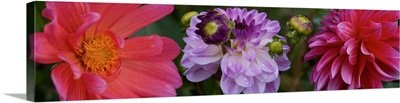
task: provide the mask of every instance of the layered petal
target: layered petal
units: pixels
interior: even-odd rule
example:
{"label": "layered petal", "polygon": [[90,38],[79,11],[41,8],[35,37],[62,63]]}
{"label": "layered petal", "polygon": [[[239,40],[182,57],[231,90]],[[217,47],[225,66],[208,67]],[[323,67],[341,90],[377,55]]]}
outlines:
{"label": "layered petal", "polygon": [[57,57],[57,54],[59,50],[51,45],[47,40],[47,39],[43,33],[39,32],[30,36],[31,47],[32,51],[30,55],[30,58],[37,62],[45,64],[52,63],[54,63],[62,61],[61,59]]}
{"label": "layered petal", "polygon": [[151,61],[168,61],[174,59],[179,53],[180,48],[177,43],[172,40],[172,39],[164,37],[161,37],[157,35],[153,35],[151,36],[143,36],[131,38],[126,40],[125,43],[126,44],[124,48],[120,50],[121,54],[121,58],[130,59],[130,60]]}
{"label": "layered petal", "polygon": [[115,31],[116,34],[120,34],[121,36],[125,38],[131,35],[135,32],[152,23],[164,17],[172,12],[174,8],[173,5],[162,5],[148,4],[150,5],[146,5],[140,6],[141,7],[135,9],[134,11],[130,12],[120,19],[113,25],[109,28],[113,31]]}

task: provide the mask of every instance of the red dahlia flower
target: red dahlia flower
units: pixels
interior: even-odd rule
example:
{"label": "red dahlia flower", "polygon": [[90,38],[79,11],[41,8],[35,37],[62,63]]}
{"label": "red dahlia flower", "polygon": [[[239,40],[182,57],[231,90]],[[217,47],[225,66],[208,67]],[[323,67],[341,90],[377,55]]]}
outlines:
{"label": "red dahlia flower", "polygon": [[399,80],[400,76],[399,53],[399,26],[398,22],[399,18],[399,11],[381,11],[359,10],[341,10],[337,11],[331,10],[330,14],[324,17],[325,20],[320,23],[324,26],[320,28],[321,32],[317,34],[309,40],[309,47],[311,50],[305,55],[305,61],[321,56],[323,56],[314,67],[309,81],[316,83],[314,90],[328,89],[329,90],[363,88],[382,88],[382,81],[388,81]]}
{"label": "red dahlia flower", "polygon": [[37,32],[30,37],[33,49],[31,57],[34,61],[45,64],[61,62],[52,70],[51,76],[61,100],[74,100],[93,99],[116,98],[155,97],[160,96],[176,96],[175,89],[181,86],[182,82],[176,67],[171,60],[175,58],[180,52],[179,46],[171,39],[156,35],[127,38],[129,36],[144,27],[160,19],[173,11],[173,5],[150,5],[128,4],[82,3],[46,2],[46,7],[41,14],[52,21],[44,26],[44,32]]}

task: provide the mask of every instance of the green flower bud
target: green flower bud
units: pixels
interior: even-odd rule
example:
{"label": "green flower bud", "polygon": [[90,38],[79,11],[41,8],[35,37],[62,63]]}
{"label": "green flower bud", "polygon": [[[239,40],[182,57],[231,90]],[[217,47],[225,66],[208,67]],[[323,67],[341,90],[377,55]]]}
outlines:
{"label": "green flower bud", "polygon": [[288,28],[295,30],[298,33],[306,36],[310,34],[311,33],[313,29],[312,23],[306,16],[300,15],[299,15],[292,17],[290,20],[289,25],[292,26]]}
{"label": "green flower bud", "polygon": [[190,21],[192,17],[198,15],[199,13],[195,11],[191,11],[186,13],[182,16],[181,20],[181,24],[185,27],[189,27],[190,25]]}
{"label": "green flower bud", "polygon": [[277,55],[282,56],[283,54],[283,45],[287,43],[286,42],[279,39],[279,37],[275,36],[273,37],[273,41],[266,44],[267,47],[268,45],[269,49],[269,54],[272,58],[273,57],[276,55],[274,54],[279,54]]}

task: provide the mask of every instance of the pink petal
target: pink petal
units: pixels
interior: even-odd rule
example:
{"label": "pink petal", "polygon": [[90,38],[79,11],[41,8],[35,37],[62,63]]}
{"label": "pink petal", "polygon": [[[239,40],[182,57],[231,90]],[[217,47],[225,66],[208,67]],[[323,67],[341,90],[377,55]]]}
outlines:
{"label": "pink petal", "polygon": [[332,66],[330,70],[331,70],[331,78],[333,78],[337,75],[339,71],[342,67],[342,65],[344,61],[344,56],[340,56],[336,58],[332,64]]}
{"label": "pink petal", "polygon": [[144,5],[125,15],[125,17],[123,17],[117,22],[109,28],[113,31],[115,31],[116,34],[120,34],[121,36],[125,38],[131,35],[142,28],[158,20],[171,13],[172,12],[174,8],[173,5],[155,5],[152,4],[148,5]]}
{"label": "pink petal", "polygon": [[362,38],[367,38],[367,40],[374,40],[372,41],[380,40],[382,33],[382,26],[381,24],[370,20],[371,21],[366,22],[368,23],[364,25],[367,27],[361,27],[360,33],[359,37]]}
{"label": "pink petal", "polygon": [[74,82],[70,82],[68,88],[67,96],[67,100],[87,100],[88,98],[88,92],[87,94],[85,83],[81,80],[83,79],[78,79],[80,80],[74,80]]}
{"label": "pink petal", "polygon": [[395,10],[391,11],[386,11],[380,10],[382,11],[378,11],[374,13],[373,17],[376,17],[377,21],[395,21],[399,19],[400,12],[399,14],[399,12]]}
{"label": "pink petal", "polygon": [[337,48],[333,48],[335,49],[331,49],[324,54],[316,66],[317,66],[317,71],[321,71],[322,68],[325,68],[326,65],[327,67],[329,63],[332,63],[335,58],[338,58],[336,57],[340,54],[338,53],[339,49]]}
{"label": "pink petal", "polygon": [[371,74],[371,72],[367,70],[365,74],[364,72],[361,76],[361,78],[364,78],[362,79],[361,80],[361,87],[364,88],[382,88],[383,86],[380,80],[376,78],[374,78]]}
{"label": "pink petal", "polygon": [[[68,40],[69,32],[68,32],[58,23],[57,19],[53,19],[52,22],[49,23],[44,26],[44,34],[50,44],[57,48],[61,50],[70,48],[68,42]],[[43,15],[45,16],[49,16],[49,18],[56,18],[56,12],[55,14],[54,10],[45,8],[43,11]]]}
{"label": "pink petal", "polygon": [[101,97],[106,98],[114,99],[129,98],[139,98],[139,97],[135,92],[131,90],[130,84],[128,84],[124,82],[118,78],[111,82],[108,82],[107,85],[106,90],[101,94]]}
{"label": "pink petal", "polygon": [[303,61],[305,62],[314,58],[321,56],[329,50],[330,50],[330,47],[326,47],[325,46],[321,47],[313,48],[305,54],[304,59]]}
{"label": "pink petal", "polygon": [[91,12],[95,12],[100,14],[101,16],[100,20],[90,28],[87,31],[95,34],[101,31],[109,29],[111,27],[117,23],[117,22],[128,14],[135,11],[140,5],[141,4],[128,4],[110,3],[88,3],[89,7]]}
{"label": "pink petal", "polygon": [[144,58],[145,57],[154,56],[161,53],[163,49],[163,42],[160,37],[161,36],[156,35],[153,35],[149,36],[144,36],[136,37],[125,40],[126,45],[125,46],[124,48],[120,50],[121,54],[121,58],[138,59]]}
{"label": "pink petal", "polygon": [[83,65],[79,58],[76,55],[73,51],[61,51],[58,53],[58,57],[65,61],[69,64],[72,71],[74,75],[74,79],[79,79],[81,77],[83,70],[82,72],[83,68]]}
{"label": "pink petal", "polygon": [[51,77],[54,85],[59,95],[61,101],[63,101],[67,100],[67,95],[68,89],[69,84],[74,82],[75,81],[72,77],[73,75],[72,71],[71,71],[68,63],[64,62],[56,66],[55,67],[51,72]]}
{"label": "pink petal", "polygon": [[345,83],[350,84],[352,83],[353,71],[354,67],[347,61],[344,61],[342,66],[341,73],[342,78]]}
{"label": "pink petal", "polygon": [[169,38],[164,37],[160,37],[157,35],[153,35],[151,36],[145,36],[132,38],[125,41],[126,45],[124,46],[126,47],[121,50],[121,58],[132,59],[130,60],[150,61],[169,61],[177,57],[180,52],[180,48],[176,42]]}
{"label": "pink petal", "polygon": [[375,61],[375,57],[373,53],[372,55],[371,51],[370,53],[366,47],[364,42],[362,42],[361,45],[361,52],[365,55],[367,60],[370,62],[374,62]]}
{"label": "pink petal", "polygon": [[86,14],[82,16],[83,22],[83,24],[78,28],[77,29],[74,33],[72,37],[72,39],[70,43],[71,45],[74,49],[78,49],[82,48],[82,45],[86,38],[86,37],[90,37],[90,38],[95,34],[90,33],[86,33],[87,29],[93,25],[93,24],[99,20],[100,16],[98,13],[91,12],[91,13]]}
{"label": "pink petal", "polygon": [[57,57],[57,54],[59,50],[51,45],[47,40],[44,34],[40,32],[38,32],[29,36],[31,37],[29,38],[31,43],[31,47],[32,51],[30,55],[30,58],[37,62],[45,64],[52,63],[54,63],[62,61],[61,59]]}
{"label": "pink petal", "polygon": [[400,58],[400,56],[399,51],[398,51],[392,47],[391,47],[385,43],[378,41],[379,42],[370,43],[366,43],[366,46],[369,51],[374,54],[376,58],[380,60],[384,63],[388,65],[390,68],[394,68],[398,70],[400,70],[399,64]]}
{"label": "pink petal", "polygon": [[174,63],[170,61],[166,62],[151,62],[137,61],[123,60],[122,63],[125,66],[121,68],[125,69],[134,70],[134,72],[141,73],[141,74],[150,76],[155,79],[160,80],[167,83],[175,88],[179,88],[182,84],[182,81],[177,68],[175,65],[169,65]]}
{"label": "pink petal", "polygon": [[337,76],[336,76],[329,81],[327,88],[327,90],[337,90],[342,89],[342,87],[344,83],[340,75],[340,74]]}
{"label": "pink petal", "polygon": [[337,31],[338,35],[341,39],[342,41],[346,41],[350,38],[355,36],[355,32],[352,24],[348,22],[342,22],[338,24],[337,27]]}
{"label": "pink petal", "polygon": [[316,85],[316,90],[322,90],[322,89],[327,87],[327,84],[330,80],[329,76],[330,76],[329,74],[330,70],[329,72],[329,67],[325,67],[327,68],[324,68],[324,70],[320,72],[320,77],[319,75],[318,82],[317,80],[315,87]]}
{"label": "pink petal", "polygon": [[348,46],[346,51],[349,56],[349,59],[348,60],[351,65],[355,65],[356,61],[357,63],[357,58],[359,51],[359,46],[360,48],[359,44],[360,45],[358,40],[355,41]]}
{"label": "pink petal", "polygon": [[85,3],[71,2],[46,2],[46,8],[51,9],[55,12],[56,16],[53,20],[57,20],[58,24],[59,24],[65,29],[67,33],[72,33],[76,31],[83,23],[81,16],[89,12],[90,9],[89,9],[87,4]]}
{"label": "pink petal", "polygon": [[[135,93],[136,94],[141,97],[150,97],[171,96],[176,96],[176,92],[174,86],[177,84],[172,84],[168,83],[166,79],[175,79],[173,78],[168,78],[164,77],[163,79],[158,77],[163,76],[164,76],[164,74],[160,74],[160,72],[155,72],[156,75],[149,75],[149,73],[142,72],[142,71],[147,69],[151,69],[151,67],[147,67],[150,65],[156,65],[154,64],[147,64],[147,66],[143,66],[141,67],[131,64],[125,63],[123,63],[121,67],[121,72],[120,76],[115,81],[119,81],[130,89],[124,91],[130,91]],[[161,70],[166,68],[157,68],[153,71]]]}
{"label": "pink petal", "polygon": [[107,86],[106,81],[98,76],[96,75],[91,74],[87,73],[86,73],[82,75],[82,79],[86,87],[87,92],[91,94],[99,94],[105,91],[105,90]]}
{"label": "pink petal", "polygon": [[398,22],[383,22],[381,23],[382,27],[382,33],[381,40],[386,40],[391,38],[396,35],[397,32],[397,36],[399,34],[398,29],[399,29]]}

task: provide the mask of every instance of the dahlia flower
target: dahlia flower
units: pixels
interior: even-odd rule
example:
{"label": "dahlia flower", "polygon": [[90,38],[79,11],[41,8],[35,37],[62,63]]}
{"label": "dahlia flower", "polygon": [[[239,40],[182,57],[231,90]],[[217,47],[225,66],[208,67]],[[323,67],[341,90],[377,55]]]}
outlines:
{"label": "dahlia flower", "polygon": [[176,96],[176,88],[180,87],[182,83],[176,67],[171,60],[179,54],[180,48],[172,39],[156,35],[127,38],[129,36],[144,27],[160,19],[173,11],[173,5],[150,5],[128,4],[88,3],[80,3],[76,2],[72,3],[58,2],[46,2],[46,7],[41,14],[52,21],[44,26],[44,32],[38,32],[30,36],[32,51],[31,58],[35,61],[43,64],[60,63],[52,69],[51,76],[52,80],[61,100],[76,100],[95,99],[118,98],[156,97],[161,96]]}
{"label": "dahlia flower", "polygon": [[[280,29],[279,21],[266,19],[267,14],[263,12],[260,13],[256,10],[247,11],[247,9],[232,8],[228,8],[224,14],[228,16],[231,21],[234,21],[235,25],[234,29],[232,31],[235,38],[231,39],[231,43],[230,47],[226,47],[228,52],[223,56],[221,63],[221,69],[223,74],[220,82],[221,88],[225,94],[252,93],[277,92],[280,82],[279,75],[279,71],[284,71],[290,68],[290,62],[287,57],[287,52],[289,52],[289,46],[286,45],[280,46],[284,53],[280,53],[270,56],[269,53],[270,49],[265,45],[274,41],[273,37],[278,37],[285,41],[284,38],[277,35]],[[278,49],[273,51],[279,51]],[[277,54],[283,54],[280,56]]]}
{"label": "dahlia flower", "polygon": [[321,58],[313,68],[310,80],[311,82],[315,83],[314,90],[331,90],[346,89],[369,88],[382,88],[382,81],[388,81],[399,80],[400,76],[399,53],[399,26],[398,22],[399,18],[399,11],[382,11],[360,10],[339,10],[337,11],[331,10],[329,15],[324,16],[324,21],[321,21],[323,27],[319,28],[321,32],[318,33],[309,40],[309,48],[312,48],[304,57],[305,61],[322,56]]}
{"label": "dahlia flower", "polygon": [[185,47],[183,51],[184,53],[181,63],[182,66],[189,69],[183,73],[189,81],[195,82],[199,82],[204,80],[216,73],[218,69],[223,55],[222,44],[226,42],[229,39],[232,28],[233,28],[229,21],[229,19],[218,10],[216,9],[214,10],[210,10],[206,12],[202,12],[198,15],[192,17],[190,23],[190,27],[186,31],[188,37],[184,37],[183,39],[187,45]]}

